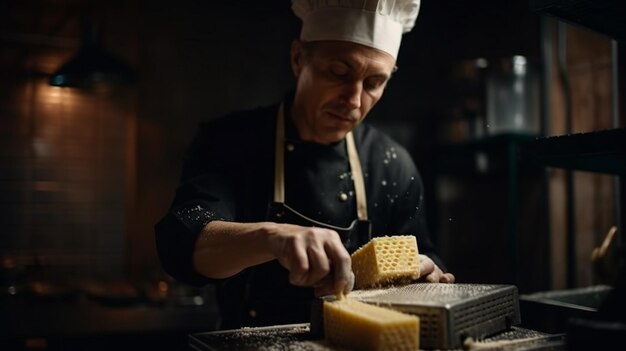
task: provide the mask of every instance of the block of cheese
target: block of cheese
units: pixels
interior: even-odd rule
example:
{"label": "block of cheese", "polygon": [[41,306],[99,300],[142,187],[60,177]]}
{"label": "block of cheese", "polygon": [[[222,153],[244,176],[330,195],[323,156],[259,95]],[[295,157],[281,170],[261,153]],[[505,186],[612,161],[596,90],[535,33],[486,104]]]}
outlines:
{"label": "block of cheese", "polygon": [[348,297],[334,301],[324,301],[324,331],[326,339],[329,343],[357,350],[375,351],[382,350],[408,350],[415,351],[419,349],[420,324],[418,316],[407,314],[386,308],[368,304]]}
{"label": "block of cheese", "polygon": [[355,288],[359,289],[373,287],[379,287],[396,283],[405,282],[409,282],[419,278],[420,271],[419,260],[419,254],[415,236],[410,235],[404,235],[400,236],[386,236],[373,238],[366,244],[357,250],[351,255],[352,261],[352,269],[355,275]]}

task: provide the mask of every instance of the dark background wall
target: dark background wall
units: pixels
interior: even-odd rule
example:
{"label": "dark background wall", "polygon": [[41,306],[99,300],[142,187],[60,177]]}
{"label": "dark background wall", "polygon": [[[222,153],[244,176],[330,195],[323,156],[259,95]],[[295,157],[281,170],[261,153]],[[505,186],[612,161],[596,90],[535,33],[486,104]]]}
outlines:
{"label": "dark background wall", "polygon": [[[110,1],[48,0],[44,1],[2,1],[1,6],[0,69],[2,73],[2,165],[7,170],[0,186],[7,195],[2,205],[8,214],[2,219],[8,226],[1,253],[26,265],[42,259],[55,268],[65,261],[106,272],[110,265],[103,257],[115,257],[116,270],[106,273],[115,276],[143,277],[161,274],[154,248],[153,226],[168,208],[177,183],[182,155],[199,121],[217,118],[231,111],[276,103],[294,84],[288,62],[290,42],[299,35],[299,21],[290,10],[290,1],[232,1],[224,2],[184,1]],[[539,15],[529,11],[527,1],[486,0],[470,4],[450,1],[424,1],[415,28],[404,37],[398,61],[399,69],[378,106],[372,112],[369,121],[394,136],[411,151],[427,185],[427,211],[431,229],[445,257],[458,272],[460,281],[507,281],[508,270],[472,274],[465,272],[462,258],[482,253],[451,250],[463,241],[490,242],[482,231],[489,230],[496,236],[507,231],[502,195],[506,190],[506,179],[484,180],[484,195],[469,193],[462,208],[453,210],[438,193],[440,146],[451,141],[446,130],[457,115],[461,104],[453,72],[460,62],[481,57],[490,59],[520,54],[537,63],[539,59]],[[102,27],[103,46],[111,53],[128,62],[139,73],[137,84],[104,93],[47,87],[46,78],[75,53],[80,44],[80,20],[83,16]],[[31,152],[26,156],[15,150],[32,148],[45,126],[81,136],[87,129],[104,131],[101,138],[87,138],[94,152],[80,157],[51,160],[41,175],[29,171],[48,156]],[[42,191],[53,214],[47,217],[64,218],[54,235],[38,230],[37,237],[48,238],[35,242],[20,238],[33,238],[31,222],[39,216],[29,208],[39,205]],[[90,183],[80,188],[69,178],[52,174],[59,166],[58,160],[94,170]],[[107,215],[97,217],[86,214],[77,221],[75,208],[85,208],[74,196],[75,192],[89,194],[89,204]],[[44,140],[52,147],[61,147],[67,140],[65,133]],[[468,222],[454,221],[467,208],[484,208],[479,216],[466,210]],[[86,143],[76,142],[65,148],[84,151]],[[87,160],[101,157],[98,167],[84,166]],[[487,218],[497,218],[497,226],[480,226]],[[112,168],[119,170],[114,182],[104,170]],[[41,188],[41,181],[55,181],[56,187]],[[528,289],[545,288],[545,278],[538,284],[530,284]],[[77,244],[85,233],[92,235],[87,244]],[[101,231],[102,220],[117,224]],[[51,255],[47,242],[53,242],[59,248]],[[482,263],[501,259],[498,255],[487,257]],[[94,254],[104,259],[89,261]],[[533,227],[529,231],[546,233]]]}

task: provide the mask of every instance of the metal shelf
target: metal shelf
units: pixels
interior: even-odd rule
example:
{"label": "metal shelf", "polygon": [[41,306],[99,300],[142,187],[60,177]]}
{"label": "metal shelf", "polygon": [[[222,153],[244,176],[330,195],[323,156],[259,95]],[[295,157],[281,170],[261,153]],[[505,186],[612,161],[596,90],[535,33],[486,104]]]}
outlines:
{"label": "metal shelf", "polygon": [[560,19],[573,24],[580,25],[617,40],[626,40],[626,22],[624,19],[626,16],[626,2],[623,0],[530,0],[530,4],[531,10]]}
{"label": "metal shelf", "polygon": [[438,156],[436,160],[436,166],[439,173],[449,175],[457,175],[465,177],[474,176],[478,177],[493,176],[499,177],[505,176],[510,173],[511,162],[514,162],[516,171],[519,168],[523,173],[530,170],[517,165],[519,158],[519,150],[520,146],[527,142],[535,140],[538,135],[522,133],[505,133],[468,141],[461,143],[441,145],[437,149]]}
{"label": "metal shelf", "polygon": [[571,134],[541,138],[523,144],[520,151],[521,160],[544,166],[619,175],[626,175],[626,128],[620,128],[586,133]]}

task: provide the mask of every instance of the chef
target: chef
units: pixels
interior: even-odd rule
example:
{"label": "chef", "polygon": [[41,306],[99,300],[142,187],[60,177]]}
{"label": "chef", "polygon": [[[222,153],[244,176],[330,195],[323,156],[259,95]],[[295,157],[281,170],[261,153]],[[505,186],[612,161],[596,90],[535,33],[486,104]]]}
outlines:
{"label": "chef", "polygon": [[292,9],[302,21],[301,38],[292,43],[290,55],[291,68],[296,79],[295,89],[277,104],[237,113],[201,125],[185,156],[180,184],[170,209],[155,227],[157,248],[164,270],[179,281],[197,286],[215,284],[223,328],[309,322],[310,303],[314,297],[350,291],[355,283],[349,254],[375,236],[415,234],[422,257],[421,279],[430,282],[454,282],[454,275],[442,271],[443,265],[436,255],[425,224],[423,184],[419,173],[407,150],[384,133],[362,121],[380,99],[394,71],[402,35],[413,28],[419,9],[420,0],[328,1],[293,0]]}

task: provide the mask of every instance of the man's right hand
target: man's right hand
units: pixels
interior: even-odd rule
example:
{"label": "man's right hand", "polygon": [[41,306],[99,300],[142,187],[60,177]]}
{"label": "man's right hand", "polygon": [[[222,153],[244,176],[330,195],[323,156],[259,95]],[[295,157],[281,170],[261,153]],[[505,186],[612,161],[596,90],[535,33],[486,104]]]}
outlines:
{"label": "man's right hand", "polygon": [[351,257],[343,245],[338,233],[329,229],[314,227],[306,227],[288,224],[276,224],[268,227],[268,238],[269,248],[275,259],[289,271],[289,279],[291,284],[304,287],[314,287],[316,296],[350,292],[354,285],[354,275],[351,268]]}
{"label": "man's right hand", "polygon": [[209,278],[218,279],[228,278],[247,268],[275,259],[289,271],[289,280],[294,285],[304,287],[314,287],[316,296],[351,292],[354,284],[354,275],[351,268],[351,258],[341,241],[338,233],[328,229],[270,222],[244,223],[229,222],[216,220],[206,225],[197,239],[193,255],[194,266],[197,271]]}

